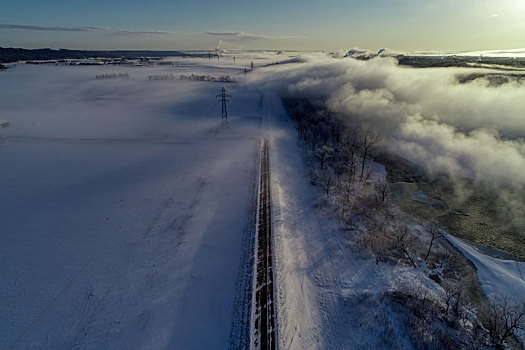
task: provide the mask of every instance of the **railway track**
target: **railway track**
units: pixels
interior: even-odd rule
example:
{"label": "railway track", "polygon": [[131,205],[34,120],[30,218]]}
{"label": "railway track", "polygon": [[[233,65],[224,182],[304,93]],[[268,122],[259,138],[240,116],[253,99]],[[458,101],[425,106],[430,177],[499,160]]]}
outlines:
{"label": "railway track", "polygon": [[261,155],[261,166],[259,190],[259,198],[257,224],[255,277],[253,322],[252,343],[252,349],[276,349],[276,328],[274,294],[274,280],[272,250],[273,252],[272,239],[271,210],[269,158],[268,139],[263,140]]}

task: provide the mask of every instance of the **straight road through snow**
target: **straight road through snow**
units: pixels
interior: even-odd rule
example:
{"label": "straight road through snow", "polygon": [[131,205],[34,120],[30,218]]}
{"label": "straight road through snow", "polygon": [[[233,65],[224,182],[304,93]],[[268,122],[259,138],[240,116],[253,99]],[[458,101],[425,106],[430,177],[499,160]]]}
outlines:
{"label": "straight road through snow", "polygon": [[274,285],[272,251],[271,201],[270,192],[269,157],[268,154],[268,140],[265,138],[261,154],[261,168],[259,194],[259,201],[257,231],[256,268],[255,291],[255,303],[253,345],[255,349],[276,349],[276,343],[274,297]]}

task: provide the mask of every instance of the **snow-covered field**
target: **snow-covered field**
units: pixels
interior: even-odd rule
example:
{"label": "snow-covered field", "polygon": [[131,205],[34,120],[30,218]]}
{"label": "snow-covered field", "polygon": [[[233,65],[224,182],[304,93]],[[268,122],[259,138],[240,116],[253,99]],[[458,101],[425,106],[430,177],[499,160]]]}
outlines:
{"label": "snow-covered field", "polygon": [[[259,145],[261,114],[260,94],[245,91],[242,84],[225,84],[233,96],[228,128],[221,128],[220,105],[215,98],[223,84],[182,80],[150,81],[149,75],[227,75],[241,77],[245,62],[236,64],[194,59],[181,59],[173,66],[127,67],[83,67],[17,65],[0,74],[0,119],[9,121],[9,127],[0,129],[0,348],[169,348],[227,348],[247,208],[253,192],[252,176]],[[96,79],[97,74],[128,74],[128,78]]]}

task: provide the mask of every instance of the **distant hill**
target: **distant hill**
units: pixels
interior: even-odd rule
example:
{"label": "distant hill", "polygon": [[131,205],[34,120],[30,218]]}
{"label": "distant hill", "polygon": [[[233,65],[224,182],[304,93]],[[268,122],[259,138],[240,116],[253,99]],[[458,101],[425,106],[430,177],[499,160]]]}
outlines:
{"label": "distant hill", "polygon": [[41,49],[4,48],[0,47],[0,63],[5,63],[30,60],[52,60],[71,59],[94,58],[100,57],[111,58],[123,58],[152,57],[185,56],[189,56],[191,55],[178,51],[130,51],[126,50],[114,51],[96,51],[74,50],[61,49],[57,50],[47,48]]}
{"label": "distant hill", "polygon": [[[525,68],[525,57],[503,57],[505,56],[496,57],[482,56],[484,57],[468,56],[458,56],[454,55],[444,56],[406,56],[400,55],[397,58],[400,65],[404,65],[419,68],[455,67],[482,68],[487,68],[487,65],[501,66],[499,69],[512,70]],[[497,67],[490,67],[494,69]]]}

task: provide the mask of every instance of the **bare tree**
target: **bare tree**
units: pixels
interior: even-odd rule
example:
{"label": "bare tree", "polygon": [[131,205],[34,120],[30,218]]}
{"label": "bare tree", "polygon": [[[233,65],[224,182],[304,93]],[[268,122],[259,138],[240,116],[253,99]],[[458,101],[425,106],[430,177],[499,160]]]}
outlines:
{"label": "bare tree", "polygon": [[490,301],[488,312],[489,319],[487,323],[490,336],[491,336],[493,344],[504,341],[518,330],[525,330],[525,300],[515,304],[509,301],[506,296],[499,298],[495,298]]}
{"label": "bare tree", "polygon": [[366,161],[373,151],[375,147],[375,146],[379,140],[379,136],[369,129],[366,129],[363,134],[362,139],[363,140],[361,144],[362,148],[362,163],[360,179],[363,180],[363,177],[365,166]]}
{"label": "bare tree", "polygon": [[355,192],[355,187],[353,182],[352,181],[344,180],[341,183],[341,189],[342,189],[345,200],[350,203],[351,201],[352,203],[353,199]]}
{"label": "bare tree", "polygon": [[462,294],[462,290],[461,286],[457,283],[449,280],[445,280],[442,285],[445,292],[445,301],[446,309],[444,313],[449,314],[450,309],[454,311],[456,315],[458,314],[461,301]]}
{"label": "bare tree", "polygon": [[345,169],[345,167],[342,161],[335,161],[337,162],[332,162],[332,167],[336,176],[336,185],[339,186],[340,186],[341,181],[341,177],[344,173]]}
{"label": "bare tree", "polygon": [[364,183],[366,183],[371,177],[373,173],[374,169],[371,167],[366,167],[364,177],[362,177],[361,181]]}
{"label": "bare tree", "polygon": [[446,253],[438,255],[437,260],[434,267],[443,277],[449,277],[453,278],[457,277],[457,272],[460,268],[460,266],[457,257],[446,252]]}
{"label": "bare tree", "polygon": [[431,220],[426,226],[426,230],[428,231],[431,236],[431,238],[426,255],[425,256],[424,260],[427,261],[430,255],[433,244],[436,239],[443,236],[441,231],[438,226],[437,222],[433,220]]}
{"label": "bare tree", "polygon": [[400,227],[395,228],[391,236],[393,250],[397,252],[398,255],[405,258],[409,260],[411,264],[415,267],[417,267],[416,263],[411,255],[410,250],[414,240],[414,237],[410,234],[410,230],[405,224]]}
{"label": "bare tree", "polygon": [[335,144],[339,144],[341,141],[341,139],[344,128],[342,123],[341,120],[336,117],[332,120],[331,124],[332,130],[332,134],[331,136]]}
{"label": "bare tree", "polygon": [[330,171],[328,170],[322,170],[319,174],[318,181],[319,186],[324,190],[328,198],[330,197],[330,191],[334,183],[334,178]]}
{"label": "bare tree", "polygon": [[358,129],[349,129],[345,134],[340,145],[342,157],[343,157],[348,174],[348,178],[350,182],[353,181],[356,172],[357,156],[358,152],[361,147],[360,142],[360,137]]}
{"label": "bare tree", "polygon": [[318,161],[320,165],[321,169],[324,169],[324,166],[327,161],[332,158],[334,153],[334,149],[331,147],[324,145],[316,148],[315,153],[315,157]]}
{"label": "bare tree", "polygon": [[374,189],[375,187],[376,201],[376,205],[378,208],[382,208],[387,204],[388,192],[388,185],[385,181],[380,181],[375,184]]}

